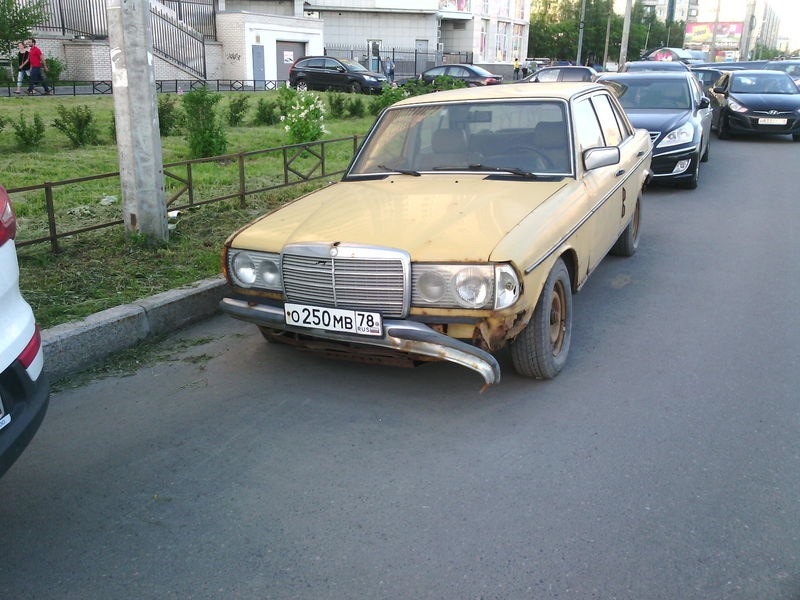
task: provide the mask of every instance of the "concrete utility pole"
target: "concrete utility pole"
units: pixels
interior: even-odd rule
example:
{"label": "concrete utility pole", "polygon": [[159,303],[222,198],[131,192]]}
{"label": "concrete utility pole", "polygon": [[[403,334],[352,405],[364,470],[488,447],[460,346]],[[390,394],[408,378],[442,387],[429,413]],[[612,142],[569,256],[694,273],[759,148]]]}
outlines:
{"label": "concrete utility pole", "polygon": [[123,213],[126,232],[143,234],[149,243],[158,244],[168,240],[168,230],[163,175],[163,164],[158,119],[153,63],[149,0],[106,0],[115,115],[115,122],[123,203]]}
{"label": "concrete utility pole", "polygon": [[625,10],[620,53],[619,64],[620,68],[627,60],[627,49],[630,32],[630,26],[632,6],[632,0],[626,0],[626,6]]}
{"label": "concrete utility pole", "polygon": [[579,36],[577,54],[576,65],[582,65],[581,59],[583,40],[585,25],[585,12],[586,0],[582,0],[580,16],[579,31]]}

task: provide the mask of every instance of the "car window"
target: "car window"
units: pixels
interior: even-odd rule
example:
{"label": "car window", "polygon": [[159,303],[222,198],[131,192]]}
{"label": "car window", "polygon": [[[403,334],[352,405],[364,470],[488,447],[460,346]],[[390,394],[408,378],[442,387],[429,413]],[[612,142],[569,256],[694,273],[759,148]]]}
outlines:
{"label": "car window", "polygon": [[557,81],[560,69],[548,69],[540,72],[537,76],[537,80],[540,82],[546,82]]}
{"label": "car window", "polygon": [[327,57],[324,61],[323,65],[325,69],[334,70],[335,70],[340,66],[338,62],[332,59],[328,58]]}
{"label": "car window", "polygon": [[339,59],[339,61],[345,68],[347,70],[351,72],[359,72],[368,71],[368,69],[359,63],[355,61],[347,59]]}
{"label": "car window", "polygon": [[419,171],[432,171],[449,167],[467,171],[476,169],[476,165],[501,168],[515,168],[533,172],[571,174],[570,145],[565,103],[553,100],[510,101],[436,104],[389,109],[382,116],[354,162],[348,176],[404,169]]}
{"label": "car window", "polygon": [[450,66],[447,71],[447,75],[454,77],[466,78],[470,76],[470,72],[466,68],[459,66]]}
{"label": "car window", "polygon": [[322,68],[324,65],[324,59],[322,58],[309,59],[309,60],[305,62],[304,67],[309,68]]}
{"label": "car window", "polygon": [[608,98],[605,94],[598,94],[591,98],[592,105],[599,120],[606,146],[617,146],[622,142],[623,136],[617,120]]}
{"label": "car window", "polygon": [[575,103],[573,107],[573,120],[576,133],[578,149],[581,153],[589,149],[604,146],[604,140],[602,131],[590,99],[586,98]]}
{"label": "car window", "polygon": [[620,102],[625,109],[686,109],[690,108],[689,88],[685,79],[647,79],[615,80],[612,86]]}
{"label": "car window", "polygon": [[591,81],[591,74],[587,70],[581,69],[565,69],[562,74],[562,81]]}
{"label": "car window", "polygon": [[788,75],[772,72],[763,72],[765,73],[736,74],[733,79],[731,85],[731,93],[746,93],[761,94],[765,93],[776,94],[794,94],[798,93],[797,87]]}
{"label": "car window", "polygon": [[430,77],[436,77],[444,75],[447,67],[441,66],[438,67],[435,67],[431,69],[426,72],[426,75]]}

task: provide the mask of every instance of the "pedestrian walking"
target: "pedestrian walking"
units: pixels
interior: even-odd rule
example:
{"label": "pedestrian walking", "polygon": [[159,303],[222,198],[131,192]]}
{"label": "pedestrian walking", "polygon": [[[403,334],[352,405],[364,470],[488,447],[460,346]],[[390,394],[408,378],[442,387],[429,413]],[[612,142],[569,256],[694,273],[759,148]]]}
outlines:
{"label": "pedestrian walking", "polygon": [[388,79],[390,83],[394,83],[395,69],[395,64],[391,57],[384,57],[384,72]]}
{"label": "pedestrian walking", "polygon": [[17,85],[15,92],[15,94],[21,94],[21,90],[24,79],[24,77],[28,77],[30,80],[29,61],[29,50],[27,46],[24,42],[18,42],[18,62]]}
{"label": "pedestrian walking", "polygon": [[42,69],[46,73],[48,69],[41,50],[36,44],[36,40],[32,38],[28,39],[29,51],[29,61],[30,67],[29,84],[27,92],[28,95],[35,95],[35,86],[40,83],[43,87],[45,95],[53,95],[54,91],[50,89],[42,74]]}

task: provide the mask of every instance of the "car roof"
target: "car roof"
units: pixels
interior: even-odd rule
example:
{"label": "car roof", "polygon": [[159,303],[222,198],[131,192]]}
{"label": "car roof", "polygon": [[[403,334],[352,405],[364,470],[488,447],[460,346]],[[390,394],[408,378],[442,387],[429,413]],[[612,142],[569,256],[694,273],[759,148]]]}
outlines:
{"label": "car roof", "polygon": [[534,99],[555,99],[568,100],[578,94],[591,90],[609,91],[607,87],[588,82],[550,82],[533,85],[499,85],[457,89],[416,96],[399,101],[393,106],[402,106],[475,100]]}
{"label": "car roof", "polygon": [[661,71],[656,70],[652,71],[617,72],[600,73],[598,77],[598,82],[607,79],[652,79],[656,78],[661,79],[686,79],[693,76],[690,71],[681,71],[677,70],[673,71]]}

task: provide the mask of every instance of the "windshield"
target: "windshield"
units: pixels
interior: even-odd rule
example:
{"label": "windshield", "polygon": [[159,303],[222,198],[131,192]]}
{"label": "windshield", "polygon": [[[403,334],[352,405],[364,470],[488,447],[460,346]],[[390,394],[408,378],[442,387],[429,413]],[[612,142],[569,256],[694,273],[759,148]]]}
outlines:
{"label": "windshield", "polygon": [[394,172],[418,175],[422,172],[443,171],[506,171],[528,174],[570,174],[572,170],[569,135],[565,103],[554,100],[527,100],[460,103],[442,103],[394,108],[386,111],[374,128],[354,162],[347,176]]}
{"label": "windshield", "polygon": [[622,105],[626,109],[652,109],[689,110],[691,106],[690,94],[687,81],[683,79],[629,79],[627,80],[609,80],[603,82],[609,84],[614,90]]}
{"label": "windshield", "polygon": [[762,73],[732,74],[731,93],[757,94],[798,94],[798,88],[786,74],[776,72]]}
{"label": "windshield", "polygon": [[355,72],[367,71],[368,69],[356,62],[348,59],[338,59],[345,67],[348,71]]}

